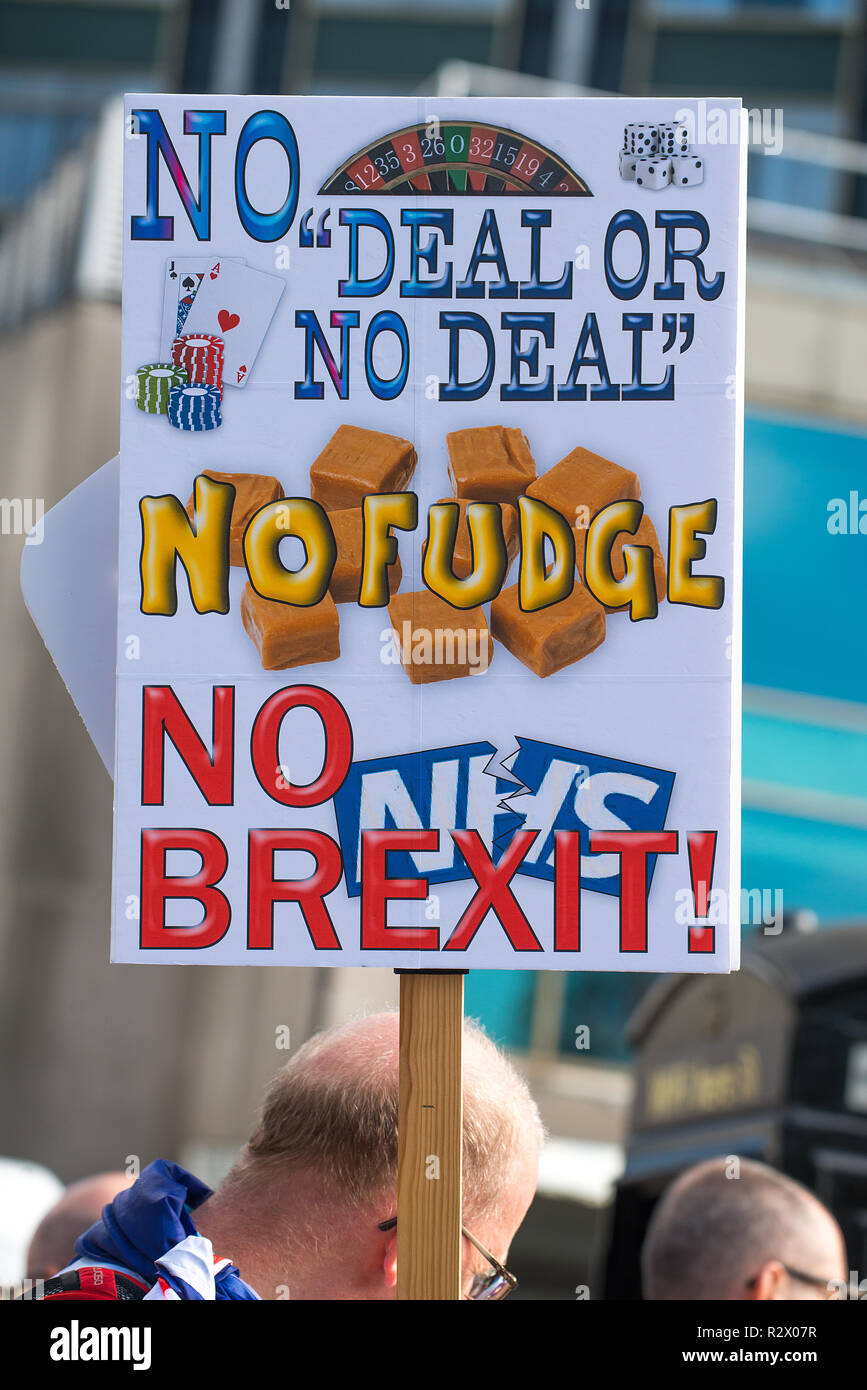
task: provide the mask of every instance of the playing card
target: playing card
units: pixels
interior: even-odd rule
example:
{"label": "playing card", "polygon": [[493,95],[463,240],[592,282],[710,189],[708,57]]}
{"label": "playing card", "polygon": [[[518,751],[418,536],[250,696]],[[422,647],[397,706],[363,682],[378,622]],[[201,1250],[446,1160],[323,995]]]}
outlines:
{"label": "playing card", "polygon": [[[160,337],[160,360],[169,360],[172,342],[177,335],[185,331],[186,320],[205,275],[209,274],[215,263],[212,257],[199,256],[170,258],[165,265],[163,308]],[[227,259],[239,264],[244,264],[243,258],[233,257]]]}
{"label": "playing card", "polygon": [[224,340],[223,384],[242,387],[247,384],[258,353],[285,287],[284,278],[223,258],[211,264],[201,283],[185,321],[184,333],[217,334]]}

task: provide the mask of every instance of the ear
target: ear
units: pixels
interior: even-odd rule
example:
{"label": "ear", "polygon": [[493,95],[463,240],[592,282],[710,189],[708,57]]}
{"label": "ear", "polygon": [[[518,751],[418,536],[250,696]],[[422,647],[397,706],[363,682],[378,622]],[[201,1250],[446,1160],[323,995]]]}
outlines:
{"label": "ear", "polygon": [[786,1277],[784,1268],[780,1262],[775,1260],[770,1260],[763,1265],[759,1273],[751,1285],[750,1298],[756,1301],[769,1301],[782,1298],[784,1283]]}
{"label": "ear", "polygon": [[395,1230],[390,1236],[385,1246],[383,1260],[384,1283],[387,1288],[392,1288],[396,1286],[397,1276],[397,1235]]}

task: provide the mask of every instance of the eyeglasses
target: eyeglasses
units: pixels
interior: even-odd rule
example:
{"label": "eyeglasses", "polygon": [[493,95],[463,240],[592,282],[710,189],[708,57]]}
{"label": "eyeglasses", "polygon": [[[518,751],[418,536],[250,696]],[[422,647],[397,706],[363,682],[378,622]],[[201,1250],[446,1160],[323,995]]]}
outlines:
{"label": "eyeglasses", "polygon": [[[839,1281],[831,1280],[804,1272],[780,1262],[785,1273],[790,1278],[823,1290],[824,1294],[824,1301],[839,1299],[841,1293]],[[751,1288],[758,1282],[758,1275],[748,1282],[747,1287]]]}
{"label": "eyeglasses", "polygon": [[[463,1235],[488,1262],[493,1267],[490,1272],[475,1274],[469,1292],[466,1296],[466,1300],[479,1301],[503,1300],[519,1285],[516,1277],[505,1268],[463,1225],[461,1229]],[[397,1227],[397,1216],[378,1224],[378,1229],[384,1233]]]}

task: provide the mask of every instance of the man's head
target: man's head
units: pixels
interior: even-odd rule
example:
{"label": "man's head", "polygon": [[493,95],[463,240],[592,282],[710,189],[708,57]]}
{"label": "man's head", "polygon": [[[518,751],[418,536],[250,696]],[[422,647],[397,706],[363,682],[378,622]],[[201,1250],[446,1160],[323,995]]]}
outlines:
{"label": "man's head", "polygon": [[643,1295],[650,1300],[799,1300],[827,1298],[834,1281],[846,1280],[846,1252],[840,1228],[825,1207],[804,1186],[762,1164],[732,1157],[709,1160],[685,1171],[666,1192],[653,1213],[642,1252]]}
{"label": "man's head", "polygon": [[104,1206],[134,1182],[133,1178],[121,1172],[106,1172],[82,1179],[68,1186],[62,1196],[42,1219],[32,1236],[27,1259],[27,1278],[32,1279],[47,1279],[66,1267],[75,1258],[74,1245],[75,1239],[100,1217]]}
{"label": "man's head", "polygon": [[[306,1043],[270,1084],[259,1123],[221,1190],[197,1214],[197,1227],[215,1242],[215,1254],[229,1254],[262,1297],[312,1298],[333,1299],[393,1298],[396,1275],[396,1232],[379,1232],[378,1225],[396,1215],[399,1015],[381,1013],[316,1036]],[[463,1222],[473,1235],[502,1262],[532,1199],[543,1131],[535,1104],[519,1074],[480,1029],[467,1022],[464,1032]],[[463,1242],[464,1289],[487,1263],[467,1240]]]}

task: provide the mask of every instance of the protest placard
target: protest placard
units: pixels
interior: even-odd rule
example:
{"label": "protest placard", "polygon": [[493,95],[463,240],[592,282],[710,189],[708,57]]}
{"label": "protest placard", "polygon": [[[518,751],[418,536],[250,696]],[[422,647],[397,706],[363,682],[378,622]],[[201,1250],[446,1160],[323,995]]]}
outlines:
{"label": "protest placard", "polygon": [[717,126],[694,129],[697,102],[669,100],[486,100],[131,96],[126,133],[113,959],[117,961],[726,972],[737,963],[739,728],[739,603],[743,174],[738,101],[719,101]]}

